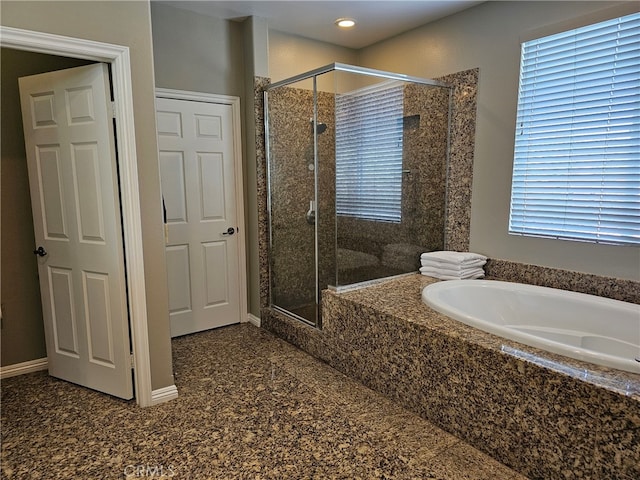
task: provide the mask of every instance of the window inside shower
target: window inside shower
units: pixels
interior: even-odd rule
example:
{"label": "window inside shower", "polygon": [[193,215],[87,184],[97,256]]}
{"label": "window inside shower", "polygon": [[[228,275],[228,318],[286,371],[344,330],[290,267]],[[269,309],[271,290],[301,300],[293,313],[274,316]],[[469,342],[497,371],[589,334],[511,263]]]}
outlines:
{"label": "window inside shower", "polygon": [[434,81],[340,64],[333,64],[268,86],[265,95],[265,123],[268,177],[270,296],[272,307],[312,325],[321,327],[321,294],[326,288],[339,289],[370,281],[417,271],[421,252],[444,249],[445,196],[449,130],[450,88]]}
{"label": "window inside shower", "polygon": [[335,159],[336,167],[336,212],[338,216],[351,217],[373,221],[400,222],[402,213],[403,118],[404,114],[404,87],[402,82],[389,81],[342,94],[337,94],[335,98],[335,113],[336,123],[342,127],[336,131]]}

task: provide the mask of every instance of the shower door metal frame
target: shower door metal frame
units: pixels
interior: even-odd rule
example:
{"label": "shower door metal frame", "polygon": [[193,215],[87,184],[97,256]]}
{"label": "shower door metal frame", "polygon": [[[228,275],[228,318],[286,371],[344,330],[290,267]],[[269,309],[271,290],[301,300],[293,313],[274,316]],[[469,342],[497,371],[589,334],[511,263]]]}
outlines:
{"label": "shower door metal frame", "polygon": [[[451,87],[448,84],[434,80],[389,72],[365,67],[354,66],[341,63],[332,63],[304,73],[273,83],[265,87],[265,93],[272,89],[290,84],[314,77],[333,71],[340,71],[349,73],[353,73],[414,83],[444,87]],[[265,116],[265,125],[268,119]]]}
{"label": "shower door metal frame", "polygon": [[314,202],[315,210],[314,233],[314,250],[315,282],[315,328],[322,329],[321,310],[321,295],[319,281],[320,272],[319,269],[319,225],[321,218],[320,211],[319,190],[318,137],[318,103],[317,80],[317,74],[313,78],[313,127],[312,131],[313,139],[314,163]]}

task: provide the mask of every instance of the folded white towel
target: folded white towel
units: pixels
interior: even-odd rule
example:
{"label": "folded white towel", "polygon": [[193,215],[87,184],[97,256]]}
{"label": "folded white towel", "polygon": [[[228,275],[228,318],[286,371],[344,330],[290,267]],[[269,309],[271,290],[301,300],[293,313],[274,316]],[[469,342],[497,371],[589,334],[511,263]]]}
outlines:
{"label": "folded white towel", "polygon": [[430,259],[421,259],[421,266],[426,267],[437,268],[458,271],[469,268],[474,268],[481,267],[486,264],[486,259],[477,258],[477,260],[473,260],[466,262],[462,264],[456,263],[443,262]]}
{"label": "folded white towel", "polygon": [[452,268],[441,268],[429,266],[423,266],[419,269],[421,273],[425,273],[429,274],[434,273],[438,273],[446,275],[457,276],[463,277],[475,274],[479,272],[485,272],[481,267],[473,267],[456,269]]}
{"label": "folded white towel", "polygon": [[480,279],[484,278],[484,272],[483,274],[479,274],[471,277],[466,277],[462,278],[457,276],[443,275],[427,275],[427,276],[441,280],[463,280],[476,279]]}
{"label": "folded white towel", "polygon": [[421,267],[420,270],[421,274],[435,278],[443,280],[468,279],[475,279],[484,278],[485,274],[484,270],[481,268],[476,268],[470,269],[462,273],[453,273],[437,269],[431,269],[427,267]]}
{"label": "folded white towel", "polygon": [[487,261],[487,257],[480,254],[469,252],[441,251],[436,251],[432,252],[421,253],[421,261],[430,260],[439,262],[466,266],[467,264],[481,260]]}

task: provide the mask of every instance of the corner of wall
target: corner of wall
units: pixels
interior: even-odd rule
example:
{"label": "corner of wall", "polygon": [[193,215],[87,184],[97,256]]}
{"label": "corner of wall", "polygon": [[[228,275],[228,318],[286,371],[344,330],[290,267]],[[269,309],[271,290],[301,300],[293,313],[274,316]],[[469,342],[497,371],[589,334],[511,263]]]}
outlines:
{"label": "corner of wall", "polygon": [[259,228],[260,217],[259,210],[259,193],[260,162],[258,158],[261,152],[257,147],[261,142],[262,135],[261,131],[262,105],[261,96],[257,93],[260,88],[260,78],[268,75],[268,25],[265,19],[258,17],[251,17],[244,22],[244,95],[245,99],[244,110],[244,133],[243,137],[244,147],[245,197],[245,207],[247,252],[248,310],[251,315],[259,319],[260,307],[260,273]]}

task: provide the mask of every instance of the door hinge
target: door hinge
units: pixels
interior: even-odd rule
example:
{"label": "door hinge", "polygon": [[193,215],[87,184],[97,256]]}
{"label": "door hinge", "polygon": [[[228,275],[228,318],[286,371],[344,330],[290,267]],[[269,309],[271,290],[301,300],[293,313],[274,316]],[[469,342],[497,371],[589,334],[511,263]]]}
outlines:
{"label": "door hinge", "polygon": [[135,367],[135,360],[134,355],[132,352],[130,355],[130,366],[133,370]]}
{"label": "door hinge", "polygon": [[112,118],[116,118],[116,105],[114,101],[112,101],[111,104],[111,112]]}

